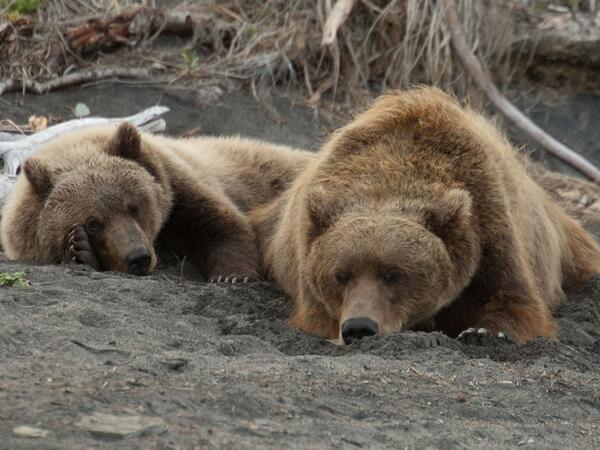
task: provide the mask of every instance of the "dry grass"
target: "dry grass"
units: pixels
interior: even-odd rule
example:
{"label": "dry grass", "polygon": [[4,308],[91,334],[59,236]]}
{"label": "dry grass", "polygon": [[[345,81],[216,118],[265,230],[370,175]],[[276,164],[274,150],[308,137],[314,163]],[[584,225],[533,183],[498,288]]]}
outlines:
{"label": "dry grass", "polygon": [[[325,0],[268,1],[257,8],[255,1],[237,1],[222,2],[212,11],[216,32],[197,36],[193,47],[205,51],[206,58],[201,65],[206,72],[244,80],[262,80],[268,83],[291,82],[304,85],[309,95],[318,95],[328,89],[344,95],[364,91],[381,91],[391,88],[400,88],[419,83],[434,84],[461,95],[466,92],[467,82],[451,51],[448,34],[444,26],[444,11],[436,0],[361,1],[339,33],[337,41],[328,48],[321,48],[321,32],[332,2]],[[476,53],[492,73],[506,79],[512,67],[522,66],[510,61],[512,26],[510,16],[497,1],[483,2],[479,0],[461,0],[459,4],[465,32]]]}
{"label": "dry grass", "polygon": [[[43,2],[43,7],[29,15],[23,16],[10,12],[10,2],[6,8],[0,10],[0,79],[17,78],[25,80],[47,80],[74,68],[58,66],[56,62],[59,55],[68,55],[78,64],[87,64],[80,56],[70,51],[64,37],[65,31],[71,27],[93,17],[100,15],[113,13],[120,9],[130,7],[138,2],[127,0],[118,2],[114,0],[48,0]],[[10,32],[14,29],[23,32]]]}
{"label": "dry grass", "polygon": [[[123,51],[101,58],[97,53],[85,55],[73,53],[65,39],[64,33],[87,17],[112,14],[135,5],[155,6],[153,1],[144,2],[104,0],[87,1],[73,0],[46,0],[44,8],[32,16],[31,33],[0,45],[0,77],[17,76],[23,79],[47,79],[72,68],[98,64],[148,64],[149,60],[165,70],[159,73],[176,86],[195,87],[234,80],[251,84],[259,95],[273,85],[291,84],[303,87],[314,105],[326,91],[338,100],[353,102],[364,93],[372,94],[391,88],[400,88],[419,83],[434,84],[462,96],[466,94],[469,84],[452,53],[444,22],[444,10],[437,0],[361,0],[339,32],[337,41],[326,49],[321,46],[323,24],[332,5],[332,0],[270,0],[259,2],[253,0],[197,1],[181,2],[169,11],[190,11],[197,25],[194,36],[184,44],[184,49],[159,48],[151,44],[156,36],[145,36],[145,42],[134,41],[136,47],[123,58]],[[458,0],[465,35],[478,56],[495,78],[506,80],[514,67],[524,68],[524,64],[511,61],[512,24],[508,10],[511,1]]]}

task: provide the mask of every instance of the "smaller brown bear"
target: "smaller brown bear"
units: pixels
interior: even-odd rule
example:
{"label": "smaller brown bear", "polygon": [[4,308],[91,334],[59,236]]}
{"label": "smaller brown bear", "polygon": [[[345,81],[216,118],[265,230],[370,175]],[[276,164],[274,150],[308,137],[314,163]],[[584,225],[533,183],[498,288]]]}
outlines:
{"label": "smaller brown bear", "polygon": [[312,157],[312,153],[242,138],[212,138],[176,139],[140,133],[131,125],[124,124],[119,127],[96,127],[66,134],[55,139],[23,162],[20,176],[2,211],[1,239],[8,258],[48,263],[72,261],[88,264],[98,270],[110,270],[142,275],[153,271],[157,261],[155,243],[165,257],[189,261],[205,279],[219,276],[252,278],[257,276],[257,250],[253,233],[244,212],[274,198],[287,187]]}
{"label": "smaller brown bear", "polygon": [[370,109],[333,135],[288,191],[274,202],[250,213],[266,274],[274,278],[293,299],[292,325],[309,332],[348,343],[366,336],[405,330],[440,330],[451,336],[471,339],[484,331],[500,337],[506,333],[521,343],[538,336],[556,338],[557,327],[550,311],[565,299],[565,290],[580,287],[592,274],[600,272],[600,249],[577,223],[566,216],[531,178],[507,140],[481,116],[460,107],[452,98],[435,88],[422,88],[404,92],[393,92],[379,98]]}

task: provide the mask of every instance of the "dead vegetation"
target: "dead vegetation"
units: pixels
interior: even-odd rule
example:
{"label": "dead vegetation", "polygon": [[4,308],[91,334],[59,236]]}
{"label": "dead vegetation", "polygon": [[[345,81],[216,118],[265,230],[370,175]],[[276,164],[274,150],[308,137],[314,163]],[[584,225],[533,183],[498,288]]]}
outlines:
{"label": "dead vegetation", "polygon": [[[334,2],[330,0],[270,0],[263,2],[240,0],[185,2],[160,8],[155,2],[97,0],[90,2],[71,0],[47,0],[35,14],[24,16],[4,13],[0,22],[0,78],[22,87],[95,66],[152,67],[155,76],[188,88],[219,84],[226,87],[237,81],[252,84],[258,92],[275,84],[291,83],[303,87],[312,104],[317,103],[325,92],[334,93],[338,101],[350,97],[355,101],[359,93],[404,87],[418,83],[432,83],[463,96],[467,91],[468,83],[451,51],[448,32],[445,27],[443,3],[435,0],[358,0],[352,12],[329,45],[322,45],[324,25]],[[514,68],[524,69],[525,63],[510,60],[517,52],[511,51],[513,27],[510,10],[515,7],[511,1],[459,0],[458,4],[462,26],[468,42],[489,72],[506,81]],[[166,34],[179,36],[176,45],[157,45],[158,37]],[[118,59],[111,52],[121,48]]]}
{"label": "dead vegetation", "polygon": [[[597,181],[600,174],[593,166],[529,122],[527,118],[503,99],[492,81],[508,82],[516,71],[526,71],[534,51],[531,38],[518,44],[515,14],[525,11],[524,1],[512,0],[266,0],[182,1],[172,0],[127,1],[99,0],[84,3],[79,0],[11,0],[0,15],[0,93],[19,90],[41,94],[51,90],[108,78],[131,77],[159,79],[173,87],[198,90],[198,103],[210,102],[234,85],[248,84],[275,122],[279,121],[278,112],[271,106],[270,89],[273,85],[301,87],[309,106],[319,107],[324,94],[328,93],[328,109],[341,118],[353,112],[379,92],[422,83],[435,85],[482,106],[483,97],[470,87],[472,79],[501,111],[524,129],[537,142]],[[36,12],[22,16],[21,1]],[[470,55],[471,64],[466,64],[465,55]]]}

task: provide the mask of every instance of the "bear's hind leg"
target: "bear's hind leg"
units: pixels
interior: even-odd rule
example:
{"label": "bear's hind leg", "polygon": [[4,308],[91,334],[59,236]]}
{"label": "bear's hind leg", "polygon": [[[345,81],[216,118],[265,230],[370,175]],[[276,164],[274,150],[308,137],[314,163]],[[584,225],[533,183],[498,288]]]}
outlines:
{"label": "bear's hind leg", "polygon": [[160,247],[183,258],[185,256],[207,280],[230,279],[245,280],[258,279],[258,250],[254,233],[245,215],[222,194],[216,193],[207,188],[194,184],[176,186],[177,202],[158,239]]}
{"label": "bear's hind leg", "polygon": [[244,228],[237,229],[229,224],[229,235],[222,237],[213,247],[211,251],[207,256],[203,265],[206,267],[205,272],[209,281],[216,282],[246,282],[258,280],[257,266],[258,268],[258,256],[254,236],[252,231]]}

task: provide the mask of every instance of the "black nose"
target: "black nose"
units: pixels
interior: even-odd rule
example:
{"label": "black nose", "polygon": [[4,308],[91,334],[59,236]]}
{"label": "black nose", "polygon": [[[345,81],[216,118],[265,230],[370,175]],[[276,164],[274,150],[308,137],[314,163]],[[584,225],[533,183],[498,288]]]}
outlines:
{"label": "black nose", "polygon": [[127,266],[128,273],[139,275],[143,275],[147,273],[149,269],[151,261],[151,257],[147,249],[142,247],[132,250],[125,258],[125,262]]}
{"label": "black nose", "polygon": [[377,323],[371,319],[366,317],[359,317],[357,318],[352,318],[345,321],[342,326],[342,337],[345,344],[350,344],[365,337],[376,335],[380,331]]}

